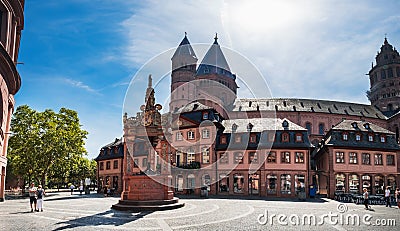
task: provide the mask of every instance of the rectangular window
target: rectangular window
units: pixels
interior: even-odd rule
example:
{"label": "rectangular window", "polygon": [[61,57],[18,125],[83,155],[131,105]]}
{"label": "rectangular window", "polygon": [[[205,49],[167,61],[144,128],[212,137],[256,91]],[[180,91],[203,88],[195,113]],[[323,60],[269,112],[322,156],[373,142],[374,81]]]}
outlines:
{"label": "rectangular window", "polygon": [[204,139],[208,139],[210,136],[210,131],[207,129],[203,129],[202,132],[202,138]]}
{"label": "rectangular window", "polygon": [[206,148],[206,147],[202,149],[202,162],[205,164],[210,163],[210,157],[209,148]]}
{"label": "rectangular window", "polygon": [[281,152],[281,163],[290,163],[290,152]]}
{"label": "rectangular window", "polygon": [[147,167],[147,158],[143,158],[142,167]]}
{"label": "rectangular window", "polygon": [[296,134],[296,142],[302,142],[302,134]]}
{"label": "rectangular window", "polygon": [[302,152],[295,152],[295,163],[304,163],[304,153]]}
{"label": "rectangular window", "polygon": [[111,168],[111,163],[112,162],[108,161],[106,163],[106,170],[112,169]]}
{"label": "rectangular window", "polygon": [[220,153],[219,155],[220,163],[223,164],[228,164],[229,162],[228,156],[229,157],[228,153]]}
{"label": "rectangular window", "polygon": [[365,165],[370,165],[370,154],[368,153],[363,153],[362,156],[362,164]]}
{"label": "rectangular window", "polygon": [[181,132],[177,132],[176,135],[176,140],[179,141],[183,140],[183,137]]}
{"label": "rectangular window", "polygon": [[249,152],[249,158],[248,162],[249,164],[252,163],[258,163],[258,159],[257,152]]}
{"label": "rectangular window", "polygon": [[386,137],[382,135],[380,138],[381,143],[385,143],[386,139]]}
{"label": "rectangular window", "polygon": [[374,163],[376,165],[383,165],[382,156],[382,154],[375,154]]}
{"label": "rectangular window", "polygon": [[336,163],[344,163],[344,152],[336,152]]}
{"label": "rectangular window", "polygon": [[193,162],[195,162],[195,153],[192,151],[188,151],[187,156],[187,163],[189,164]]}
{"label": "rectangular window", "polygon": [[104,170],[104,162],[100,162],[100,170]]}
{"label": "rectangular window", "polygon": [[239,134],[235,134],[235,143],[240,143],[241,141],[241,136]]}
{"label": "rectangular window", "polygon": [[289,134],[287,133],[283,133],[282,136],[282,142],[289,142]]}
{"label": "rectangular window", "polygon": [[352,164],[356,164],[358,163],[357,158],[357,153],[351,152],[349,154],[349,163]]}
{"label": "rectangular window", "polygon": [[360,134],[356,134],[356,141],[360,141],[361,139],[361,135]]}
{"label": "rectangular window", "polygon": [[267,162],[270,163],[276,163],[276,153],[274,152],[270,152],[268,153]]}
{"label": "rectangular window", "polygon": [[368,135],[368,140],[369,142],[373,142],[373,135],[369,134],[371,135]]}
{"label": "rectangular window", "polygon": [[243,163],[243,153],[239,152],[235,152],[237,153],[234,153],[234,163],[240,164]]}
{"label": "rectangular window", "polygon": [[394,155],[392,155],[388,154],[387,157],[387,165],[393,166],[394,164],[395,166],[395,162]]}
{"label": "rectangular window", "polygon": [[195,137],[195,135],[193,131],[188,131],[187,134],[189,140],[193,140]]}
{"label": "rectangular window", "polygon": [[342,136],[343,140],[347,141],[348,139],[348,134],[347,133],[343,133]]}
{"label": "rectangular window", "polygon": [[113,165],[113,169],[118,169],[118,160],[114,160]]}
{"label": "rectangular window", "polygon": [[139,159],[135,158],[134,161],[134,167],[139,167]]}

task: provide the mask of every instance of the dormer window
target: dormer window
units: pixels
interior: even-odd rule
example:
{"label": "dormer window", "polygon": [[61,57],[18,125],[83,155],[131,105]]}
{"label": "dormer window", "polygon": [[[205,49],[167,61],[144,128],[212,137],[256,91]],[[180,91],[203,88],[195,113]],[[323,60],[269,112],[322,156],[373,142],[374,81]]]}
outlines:
{"label": "dormer window", "polygon": [[287,120],[284,120],[282,124],[283,128],[288,128],[289,126],[289,124]]}
{"label": "dormer window", "polygon": [[358,128],[357,124],[358,123],[354,122],[351,124],[353,128]]}
{"label": "dormer window", "polygon": [[381,143],[385,143],[386,141],[386,136],[382,135],[381,134],[380,141]]}
{"label": "dormer window", "polygon": [[287,133],[283,133],[282,136],[282,142],[289,142],[289,134]]}
{"label": "dormer window", "polygon": [[226,144],[227,143],[226,136],[224,135],[220,137],[220,143],[222,144]]}
{"label": "dormer window", "polygon": [[361,135],[360,134],[356,134],[356,141],[360,141],[361,139]]}
{"label": "dormer window", "polygon": [[254,125],[250,123],[247,125],[247,130],[249,133],[252,129]]}
{"label": "dormer window", "polygon": [[273,132],[269,133],[268,134],[268,141],[270,142],[274,142],[275,138],[275,133],[271,133]]}
{"label": "dormer window", "polygon": [[209,118],[208,113],[209,112],[203,112],[202,116],[203,120],[207,120]]}
{"label": "dormer window", "polygon": [[342,139],[345,141],[349,140],[348,139],[348,133],[342,133]]}
{"label": "dormer window", "polygon": [[233,125],[232,123],[232,132],[236,132],[236,131],[238,127],[238,125],[234,123]]}
{"label": "dormer window", "polygon": [[365,127],[363,128],[370,129],[370,127],[369,123],[365,123],[364,126]]}
{"label": "dormer window", "polygon": [[302,134],[298,133],[297,135],[296,133],[296,142],[302,142],[303,141],[303,137]]}

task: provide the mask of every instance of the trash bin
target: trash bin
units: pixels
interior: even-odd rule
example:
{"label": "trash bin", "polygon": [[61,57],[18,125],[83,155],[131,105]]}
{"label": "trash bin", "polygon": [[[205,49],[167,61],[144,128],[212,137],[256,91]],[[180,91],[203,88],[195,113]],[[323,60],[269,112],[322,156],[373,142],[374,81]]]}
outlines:
{"label": "trash bin", "polygon": [[316,194],[316,186],[315,188],[312,184],[309,189],[309,192],[310,198],[314,198]]}
{"label": "trash bin", "polygon": [[208,197],[208,191],[207,186],[202,186],[201,189],[201,197],[209,198]]}

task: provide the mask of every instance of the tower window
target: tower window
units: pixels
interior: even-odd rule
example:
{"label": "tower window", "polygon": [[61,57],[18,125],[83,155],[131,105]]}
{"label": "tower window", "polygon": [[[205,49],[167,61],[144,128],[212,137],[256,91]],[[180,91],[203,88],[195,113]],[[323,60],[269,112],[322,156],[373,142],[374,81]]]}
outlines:
{"label": "tower window", "polygon": [[385,70],[382,69],[381,72],[381,79],[386,79],[386,74]]}

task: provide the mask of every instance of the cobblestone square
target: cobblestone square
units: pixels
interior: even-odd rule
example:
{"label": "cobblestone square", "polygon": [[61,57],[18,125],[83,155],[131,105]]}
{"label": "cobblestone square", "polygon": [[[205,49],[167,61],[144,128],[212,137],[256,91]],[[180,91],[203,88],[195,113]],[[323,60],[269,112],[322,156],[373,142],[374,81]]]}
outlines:
{"label": "cobblestone square", "polygon": [[[390,208],[380,205],[372,206],[372,210],[365,210],[363,206],[350,203],[343,204],[329,199],[309,199],[305,201],[278,199],[250,198],[246,199],[224,198],[185,198],[180,200],[186,204],[183,208],[167,211],[136,213],[123,212],[112,210],[111,206],[119,201],[119,197],[104,197],[100,194],[81,195],[77,194],[71,195],[65,192],[59,193],[49,193],[44,202],[44,211],[30,213],[29,199],[10,199],[0,204],[0,230],[133,230],[300,230],[397,230],[400,222],[400,210],[395,207]],[[351,216],[360,218],[360,225],[353,223],[352,217],[346,225],[346,219]],[[308,220],[310,216],[315,216],[315,224],[310,225],[314,220]],[[367,225],[363,219],[365,216],[371,224]],[[378,222],[387,224],[378,226]]]}

